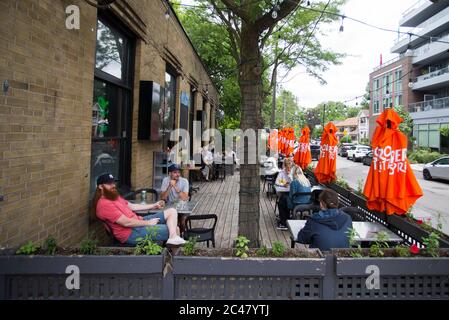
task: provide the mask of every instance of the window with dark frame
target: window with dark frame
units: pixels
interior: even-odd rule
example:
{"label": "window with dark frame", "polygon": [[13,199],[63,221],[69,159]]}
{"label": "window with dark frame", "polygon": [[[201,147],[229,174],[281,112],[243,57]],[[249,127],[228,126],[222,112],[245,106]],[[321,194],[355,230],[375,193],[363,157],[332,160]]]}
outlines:
{"label": "window with dark frame", "polygon": [[117,187],[121,190],[127,190],[130,186],[131,158],[132,97],[134,54],[134,36],[128,31],[112,16],[100,13],[97,22],[97,32],[94,77],[94,86],[92,112],[92,128],[91,137],[92,141],[91,154],[90,196],[92,197],[96,188],[96,180],[99,175],[106,173],[112,173],[116,179]]}

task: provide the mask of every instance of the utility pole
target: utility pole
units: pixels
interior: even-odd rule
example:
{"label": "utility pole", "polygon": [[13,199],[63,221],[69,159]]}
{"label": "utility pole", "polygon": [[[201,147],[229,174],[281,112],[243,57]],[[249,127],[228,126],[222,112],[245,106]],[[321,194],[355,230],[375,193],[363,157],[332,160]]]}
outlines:
{"label": "utility pole", "polygon": [[[270,121],[270,128],[273,129],[275,125],[276,102],[277,80],[277,71],[278,61],[277,58],[274,64],[273,77],[273,85],[272,104],[272,109]],[[277,53],[278,43],[276,39],[276,48],[275,53]]]}

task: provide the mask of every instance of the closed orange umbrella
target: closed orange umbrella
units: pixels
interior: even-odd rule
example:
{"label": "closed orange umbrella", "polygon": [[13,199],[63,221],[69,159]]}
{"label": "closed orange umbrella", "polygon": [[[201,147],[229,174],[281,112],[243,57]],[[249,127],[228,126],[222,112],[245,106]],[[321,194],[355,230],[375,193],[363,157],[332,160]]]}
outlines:
{"label": "closed orange umbrella", "polygon": [[303,170],[311,163],[312,159],[311,160],[310,139],[310,130],[306,125],[301,131],[301,138],[300,136],[298,143],[299,141],[298,149],[295,155],[294,156],[294,161],[296,165],[300,166]]}
{"label": "closed orange umbrella", "polygon": [[271,131],[268,138],[268,146],[269,150],[274,151],[276,152],[278,148],[278,131],[279,130],[275,129]]}
{"label": "closed orange umbrella", "polygon": [[388,108],[380,115],[376,121],[378,125],[374,133],[372,141],[373,155],[373,159],[368,174],[363,192],[367,199],[367,208],[381,212],[385,211],[389,215],[394,213],[399,214],[405,214],[408,210],[423,193],[410,166],[407,156],[407,138],[398,128],[399,124],[404,120],[392,109]]}
{"label": "closed orange umbrella", "polygon": [[327,184],[332,182],[336,180],[336,164],[337,148],[338,140],[336,136],[337,128],[331,121],[324,127],[321,139],[320,157],[316,168],[315,169],[315,175],[318,181],[318,182]]}
{"label": "closed orange umbrella", "polygon": [[286,138],[285,143],[285,154],[287,157],[290,156],[294,149],[294,143],[295,139],[294,130],[293,128],[287,128]]}

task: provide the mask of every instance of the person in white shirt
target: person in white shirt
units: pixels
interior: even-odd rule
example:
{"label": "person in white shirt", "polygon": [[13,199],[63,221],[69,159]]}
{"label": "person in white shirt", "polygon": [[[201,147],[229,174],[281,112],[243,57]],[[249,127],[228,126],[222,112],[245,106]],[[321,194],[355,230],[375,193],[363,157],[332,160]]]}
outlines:
{"label": "person in white shirt", "polygon": [[214,158],[212,153],[208,148],[206,145],[203,149],[202,154],[203,161],[204,163],[204,167],[202,170],[202,172],[207,182],[208,180],[209,182],[210,175],[212,171],[213,162]]}
{"label": "person in white shirt", "polygon": [[277,176],[275,184],[281,186],[289,186],[292,180],[291,177],[292,160],[289,158],[285,158],[283,162],[283,170],[279,172],[278,176]]}
{"label": "person in white shirt", "polygon": [[170,204],[176,201],[182,200],[183,201],[187,201],[188,199],[189,188],[189,184],[188,180],[180,176],[180,169],[179,165],[175,164],[171,164],[168,169],[169,176],[165,177],[162,182],[161,191],[161,199],[165,201]]}

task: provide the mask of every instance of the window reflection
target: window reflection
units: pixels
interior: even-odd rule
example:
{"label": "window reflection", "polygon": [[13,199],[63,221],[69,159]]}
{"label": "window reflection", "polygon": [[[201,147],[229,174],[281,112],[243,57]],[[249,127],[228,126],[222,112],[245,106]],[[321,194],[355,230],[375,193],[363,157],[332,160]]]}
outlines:
{"label": "window reflection", "polygon": [[96,68],[111,75],[123,80],[123,75],[125,71],[123,67],[125,64],[124,59],[124,55],[126,43],[122,35],[111,29],[100,21],[98,21],[97,28],[96,57]]}

